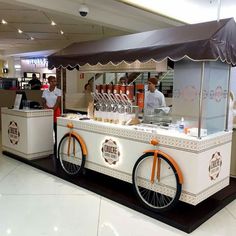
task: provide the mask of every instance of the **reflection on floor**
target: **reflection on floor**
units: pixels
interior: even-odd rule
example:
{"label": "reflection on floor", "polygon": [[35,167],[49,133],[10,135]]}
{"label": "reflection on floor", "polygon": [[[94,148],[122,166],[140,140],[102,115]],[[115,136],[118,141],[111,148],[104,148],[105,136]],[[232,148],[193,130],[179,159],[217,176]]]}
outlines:
{"label": "reflection on floor", "polygon": [[[0,154],[0,235],[32,236],[45,235],[70,235],[93,236],[124,236],[163,235],[174,236],[187,234],[151,218],[100,196],[63,180]],[[236,229],[236,199],[194,231],[190,235],[210,236],[208,235],[226,236],[235,235]]]}

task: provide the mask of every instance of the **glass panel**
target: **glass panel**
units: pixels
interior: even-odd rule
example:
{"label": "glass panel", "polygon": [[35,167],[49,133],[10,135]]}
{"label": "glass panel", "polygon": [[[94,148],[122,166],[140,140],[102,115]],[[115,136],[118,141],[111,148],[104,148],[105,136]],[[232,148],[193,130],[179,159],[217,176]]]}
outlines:
{"label": "glass panel", "polygon": [[200,90],[201,72],[201,62],[195,62],[183,60],[175,63],[174,71],[173,90],[173,101],[172,114],[174,123],[179,123],[183,117],[186,128],[198,128],[199,104],[199,94]]}
{"label": "glass panel", "polygon": [[[225,129],[227,99],[228,87],[228,65],[219,61],[217,62],[205,62],[205,66],[203,88],[202,113],[201,136],[207,135],[222,131]],[[175,63],[173,90],[173,104],[172,121],[179,123],[183,116],[185,123],[185,128],[193,129],[196,136],[196,129],[198,128],[199,106],[199,101],[201,77],[202,62],[196,62],[184,60]]]}
{"label": "glass panel", "polygon": [[226,114],[227,101],[228,85],[228,65],[220,62],[206,62],[205,67],[205,74],[203,90],[203,105],[202,124],[202,128],[207,129],[207,134],[212,134],[221,131],[225,130]]}

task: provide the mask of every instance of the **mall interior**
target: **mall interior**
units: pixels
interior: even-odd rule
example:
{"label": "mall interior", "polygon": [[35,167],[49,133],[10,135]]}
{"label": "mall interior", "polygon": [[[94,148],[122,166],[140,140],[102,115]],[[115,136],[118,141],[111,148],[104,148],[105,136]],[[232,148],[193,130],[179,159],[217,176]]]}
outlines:
{"label": "mall interior", "polygon": [[[25,236],[79,235],[84,236],[129,236],[158,235],[228,236],[236,234],[236,51],[236,2],[232,0],[181,0],[177,1],[163,0],[11,0],[0,0],[0,189],[0,235]],[[44,105],[45,91],[51,92],[51,77],[57,78],[57,86],[60,90],[60,116],[55,118],[55,108]],[[166,104],[151,111],[145,108],[151,82],[164,96]],[[35,74],[41,88],[34,90],[30,82]],[[58,126],[56,136],[53,124]]]}

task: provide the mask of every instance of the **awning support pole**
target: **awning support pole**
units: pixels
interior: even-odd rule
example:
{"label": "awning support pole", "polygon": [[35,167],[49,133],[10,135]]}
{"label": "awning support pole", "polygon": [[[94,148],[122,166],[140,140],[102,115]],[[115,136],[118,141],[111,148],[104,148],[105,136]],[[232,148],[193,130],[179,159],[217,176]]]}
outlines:
{"label": "awning support pole", "polygon": [[198,138],[201,139],[201,132],[202,118],[203,102],[203,87],[205,72],[205,62],[202,62],[201,71],[201,78],[200,85],[199,100],[199,111],[198,126]]}
{"label": "awning support pole", "polygon": [[228,126],[229,126],[228,121],[229,117],[229,113],[230,99],[230,88],[231,72],[231,65],[228,65],[228,86],[227,91],[228,89],[227,98],[226,105],[227,103],[226,110],[226,120],[225,127],[225,131],[229,131]]}
{"label": "awning support pole", "polygon": [[61,110],[63,115],[64,111],[64,95],[63,80],[63,68],[62,66],[60,70],[61,74],[61,82],[60,80],[61,84],[61,88],[62,92],[61,99]]}

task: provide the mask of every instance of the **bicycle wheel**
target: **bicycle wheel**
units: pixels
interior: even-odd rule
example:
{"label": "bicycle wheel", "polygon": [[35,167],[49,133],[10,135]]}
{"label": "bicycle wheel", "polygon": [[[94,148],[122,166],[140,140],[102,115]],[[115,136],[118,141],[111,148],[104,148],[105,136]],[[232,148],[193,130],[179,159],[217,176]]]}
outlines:
{"label": "bicycle wheel", "polygon": [[154,180],[154,183],[151,183],[151,175],[152,167],[153,163],[154,153],[146,153],[139,158],[135,164],[132,175],[133,184],[135,193],[139,199],[145,206],[151,210],[158,212],[164,211],[168,210],[173,207],[180,197],[182,186],[179,181],[179,177],[175,168],[173,164],[165,157],[159,154],[158,155],[160,166],[160,176],[159,181],[156,177]]}
{"label": "bicycle wheel", "polygon": [[83,153],[80,142],[73,133],[71,136],[70,145],[69,142],[70,137],[69,139],[70,134],[68,133],[64,135],[60,141],[58,148],[58,156],[62,167],[65,172],[70,175],[76,175],[80,174],[84,166],[85,162],[85,156]]}

